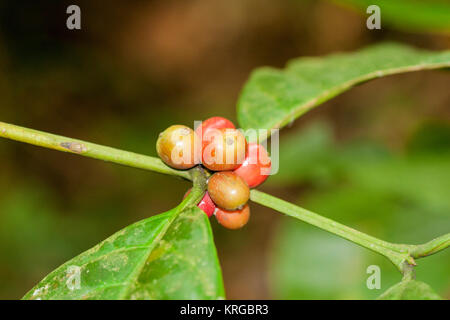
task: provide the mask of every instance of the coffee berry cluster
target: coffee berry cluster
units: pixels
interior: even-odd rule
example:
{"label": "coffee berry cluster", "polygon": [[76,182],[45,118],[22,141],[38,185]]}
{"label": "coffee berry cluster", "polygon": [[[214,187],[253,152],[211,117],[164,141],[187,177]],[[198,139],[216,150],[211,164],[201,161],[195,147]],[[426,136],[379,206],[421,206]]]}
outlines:
{"label": "coffee berry cluster", "polygon": [[169,166],[176,169],[189,169],[197,165],[201,165],[212,173],[208,180],[207,192],[197,206],[210,217],[214,214],[218,222],[223,226],[230,229],[238,229],[242,227],[248,222],[250,215],[250,210],[247,203],[250,196],[250,188],[254,188],[264,182],[270,173],[271,167],[271,160],[265,147],[257,143],[248,143],[241,131],[237,129],[231,121],[222,117],[212,117],[202,122],[195,130],[183,125],[172,125],[159,135],[156,146],[159,157]]}

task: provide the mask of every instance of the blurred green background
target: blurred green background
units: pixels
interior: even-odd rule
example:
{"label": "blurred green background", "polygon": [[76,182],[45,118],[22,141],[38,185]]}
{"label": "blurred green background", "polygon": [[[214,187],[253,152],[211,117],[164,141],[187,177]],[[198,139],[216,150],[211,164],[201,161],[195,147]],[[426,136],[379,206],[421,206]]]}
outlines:
{"label": "blurred green background", "polygon": [[[368,30],[366,26],[365,1],[238,0],[152,1],[8,1],[0,2],[0,121],[7,122],[154,156],[157,134],[172,123],[191,124],[216,114],[236,120],[235,104],[241,88],[253,68],[264,65],[282,67],[289,58],[353,50],[369,44],[390,40],[441,51],[450,47],[449,19],[450,5],[449,1],[427,1],[427,11],[418,2],[390,1],[399,5],[382,9],[382,30]],[[375,236],[393,242],[420,243],[450,231],[450,73],[443,71],[427,71],[394,76],[361,85],[315,109],[282,131],[280,139],[280,173],[269,179],[262,189]],[[0,299],[18,299],[51,270],[131,223],[174,207],[189,187],[188,183],[173,178],[0,139],[1,168],[0,181]],[[230,299],[282,299],[373,298],[401,279],[387,260],[334,236],[253,203],[251,222],[241,231],[226,231],[211,220],[224,276],[227,295]],[[428,283],[444,297],[450,298],[450,250],[418,261],[417,278]],[[82,29],[73,31],[66,29],[66,9],[69,4],[79,4],[82,14]],[[381,267],[382,290],[368,290],[366,269],[370,264]]]}

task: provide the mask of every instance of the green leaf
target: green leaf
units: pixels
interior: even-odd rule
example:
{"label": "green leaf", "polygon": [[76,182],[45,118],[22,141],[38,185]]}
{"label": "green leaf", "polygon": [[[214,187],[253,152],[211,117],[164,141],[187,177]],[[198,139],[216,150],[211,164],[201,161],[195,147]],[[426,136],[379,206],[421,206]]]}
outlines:
{"label": "green leaf", "polygon": [[442,300],[442,298],[426,283],[414,280],[401,281],[403,282],[398,283],[390,288],[385,292],[378,297],[379,300]]}
{"label": "green leaf", "polygon": [[322,58],[312,57],[304,57],[289,62],[286,68],[282,70],[266,67],[260,68],[253,72],[249,80],[244,87],[238,102],[238,118],[240,125],[243,129],[269,129],[280,128],[320,104],[349,89],[356,84],[376,78],[394,74],[421,70],[442,68],[450,66],[450,51],[436,52],[416,49],[403,45],[391,43],[387,43],[369,47],[354,53],[333,54]]}
{"label": "green leaf", "polygon": [[[209,222],[207,217],[198,207],[182,210],[176,208],[167,212],[138,222],[116,233],[96,246],[67,262],[51,273],[25,295],[23,299],[224,299],[223,282]],[[76,285],[76,278],[77,267],[80,272],[80,286]]]}
{"label": "green leaf", "polygon": [[362,11],[362,14],[366,17],[370,16],[365,12],[370,5],[376,5],[380,6],[381,20],[382,29],[385,25],[407,31],[413,31],[424,32],[428,31],[435,32],[450,32],[450,4],[448,1],[436,0],[429,0],[425,1],[421,0],[333,0],[335,2],[350,6]]}

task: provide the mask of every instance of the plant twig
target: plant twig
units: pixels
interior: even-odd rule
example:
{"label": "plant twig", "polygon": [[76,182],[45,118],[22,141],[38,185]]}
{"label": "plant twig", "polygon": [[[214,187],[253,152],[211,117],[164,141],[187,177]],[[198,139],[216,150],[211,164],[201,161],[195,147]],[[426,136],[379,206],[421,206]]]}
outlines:
{"label": "plant twig", "polygon": [[407,281],[416,279],[415,278],[415,270],[413,265],[409,265],[409,264],[405,262],[403,266],[402,271],[403,276],[402,281]]}
{"label": "plant twig", "polygon": [[411,245],[409,249],[410,255],[414,258],[420,258],[428,256],[436,253],[450,246],[450,233],[448,233],[444,235],[434,239],[424,244],[412,246]]}
{"label": "plant twig", "polygon": [[[193,187],[191,193],[179,206],[183,207],[192,206],[199,202],[206,189],[206,181],[208,173],[199,166],[187,171],[175,170],[164,164],[160,159],[87,142],[43,132],[18,126],[0,122],[0,137],[6,138],[56,150],[80,155],[137,168],[148,170],[179,177],[193,181]],[[412,245],[396,244],[384,241],[361,232],[275,197],[256,190],[251,190],[251,200],[303,221],[341,237],[387,257],[405,276],[409,276],[409,271],[415,264],[415,259],[433,254],[450,246],[450,233],[420,245]]]}
{"label": "plant twig", "polygon": [[0,137],[27,143],[64,152],[67,152],[93,158],[116,163],[127,166],[143,169],[180,177],[191,180],[189,171],[174,170],[163,163],[160,159],[117,149],[96,144],[80,140],[69,138],[40,131],[0,122]]}
{"label": "plant twig", "polygon": [[190,175],[192,179],[193,185],[191,190],[184,200],[180,203],[178,207],[180,212],[188,207],[192,207],[198,204],[203,197],[206,191],[207,185],[207,178],[204,171],[199,165],[190,170]]}
{"label": "plant twig", "polygon": [[381,240],[341,224],[332,220],[280,199],[257,190],[252,190],[250,199],[255,202],[283,213],[303,221],[334,234],[382,255],[389,259],[398,269],[401,273],[405,273],[405,264],[412,266],[416,264],[414,258],[419,258],[425,255],[437,252],[447,247],[450,241],[450,235],[448,234],[433,240],[423,245],[411,245],[395,244]]}

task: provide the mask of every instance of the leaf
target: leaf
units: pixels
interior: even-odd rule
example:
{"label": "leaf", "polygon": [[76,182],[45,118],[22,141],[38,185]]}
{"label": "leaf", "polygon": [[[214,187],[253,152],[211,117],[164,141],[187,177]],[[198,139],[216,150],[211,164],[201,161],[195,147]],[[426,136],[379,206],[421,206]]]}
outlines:
{"label": "leaf", "polygon": [[[96,246],[67,262],[51,273],[25,295],[23,299],[224,299],[224,291],[221,273],[209,223],[206,215],[196,207],[181,212],[176,208],[165,213],[138,222],[116,233]],[[76,286],[75,272],[80,271],[80,285]]]}
{"label": "leaf", "polygon": [[429,0],[425,1],[419,0],[334,0],[334,2],[344,4],[360,10],[366,18],[370,15],[365,12],[370,5],[378,5],[380,8],[382,29],[385,24],[392,27],[407,31],[413,31],[424,32],[428,31],[435,32],[450,32],[450,5],[448,1],[436,0]]}
{"label": "leaf", "polygon": [[390,288],[385,292],[378,297],[378,300],[442,300],[442,298],[426,283],[414,280],[401,281],[403,282],[398,283]]}
{"label": "leaf", "polygon": [[358,84],[375,78],[400,73],[422,70],[450,67],[450,51],[436,52],[414,49],[404,45],[388,43],[369,47],[354,53],[343,53],[330,55],[322,58],[304,57],[290,61],[284,70],[267,67],[260,68],[253,72],[249,80],[245,85],[238,102],[238,118],[240,126],[244,129],[273,129],[282,127],[313,108]]}

